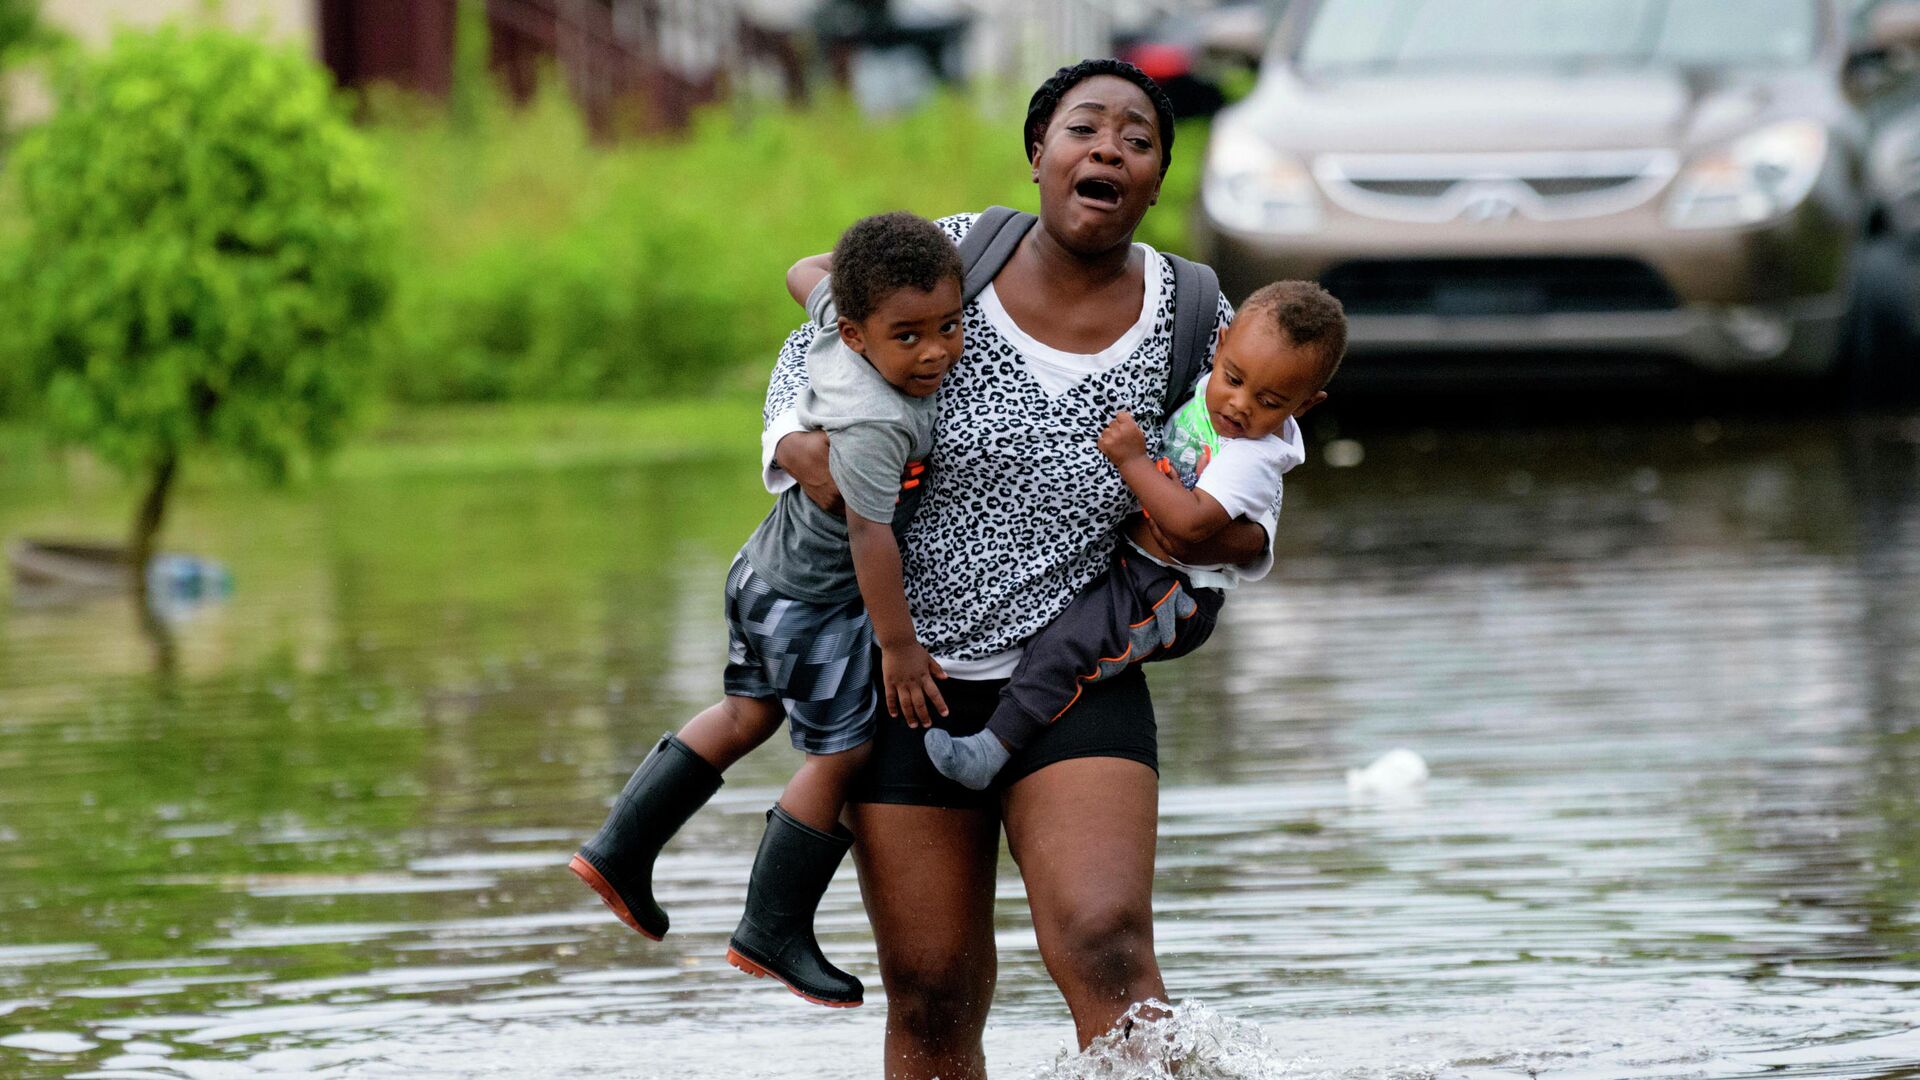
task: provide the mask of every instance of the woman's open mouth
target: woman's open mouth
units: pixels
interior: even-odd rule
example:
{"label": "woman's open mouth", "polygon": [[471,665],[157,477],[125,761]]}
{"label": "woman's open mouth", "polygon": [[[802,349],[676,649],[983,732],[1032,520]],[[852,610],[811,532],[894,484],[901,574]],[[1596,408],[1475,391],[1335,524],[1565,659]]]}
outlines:
{"label": "woman's open mouth", "polygon": [[1083,201],[1104,210],[1117,209],[1122,201],[1122,192],[1119,186],[1112,181],[1096,177],[1089,177],[1080,180],[1073,186],[1074,193]]}

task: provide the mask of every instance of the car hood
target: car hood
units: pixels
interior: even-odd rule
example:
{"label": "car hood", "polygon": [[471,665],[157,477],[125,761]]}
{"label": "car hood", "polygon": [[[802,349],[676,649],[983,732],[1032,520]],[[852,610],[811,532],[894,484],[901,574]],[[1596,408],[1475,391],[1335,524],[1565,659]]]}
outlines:
{"label": "car hood", "polygon": [[1580,75],[1488,74],[1373,75],[1307,79],[1285,70],[1264,79],[1258,92],[1234,110],[1230,122],[1245,123],[1283,148],[1301,152],[1485,152],[1665,147],[1684,148],[1742,131],[1787,105],[1817,97],[1818,82],[1807,72],[1772,74],[1645,69]]}

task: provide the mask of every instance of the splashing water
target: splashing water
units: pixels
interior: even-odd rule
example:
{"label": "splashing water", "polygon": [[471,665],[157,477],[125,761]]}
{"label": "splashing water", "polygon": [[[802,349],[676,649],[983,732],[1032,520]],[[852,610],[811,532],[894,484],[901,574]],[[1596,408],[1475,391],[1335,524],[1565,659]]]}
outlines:
{"label": "splashing water", "polygon": [[1283,1059],[1257,1025],[1228,1018],[1199,1002],[1187,1001],[1171,1006],[1153,999],[1134,1005],[1114,1031],[1097,1038],[1085,1051],[1073,1053],[1063,1047],[1053,1064],[1035,1072],[1029,1080],[1287,1080],[1301,1080],[1314,1074],[1312,1058]]}

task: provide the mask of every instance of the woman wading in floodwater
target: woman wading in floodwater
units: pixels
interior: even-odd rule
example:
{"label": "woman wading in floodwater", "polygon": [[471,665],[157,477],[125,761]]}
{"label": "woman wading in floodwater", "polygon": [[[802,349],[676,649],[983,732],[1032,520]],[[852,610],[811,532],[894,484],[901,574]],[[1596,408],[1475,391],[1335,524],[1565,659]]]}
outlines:
{"label": "woman wading in floodwater", "polygon": [[[939,686],[949,713],[933,721],[957,736],[981,731],[1026,643],[1106,568],[1135,499],[1097,446],[1102,431],[1122,410],[1134,415],[1157,453],[1168,408],[1183,399],[1231,313],[1208,272],[1133,242],[1134,230],[1157,197],[1174,135],[1166,97],[1136,68],[1108,59],[1065,68],[1034,93],[1024,134],[1042,209],[1037,220],[1000,210],[941,221],[968,269],[962,354],[938,388],[928,468],[902,483],[922,490],[902,545],[905,590],[915,635],[948,676]],[[886,1075],[893,1080],[984,1078],[981,1040],[996,978],[992,915],[1000,827],[1022,872],[1043,959],[1070,1007],[1082,1047],[1115,1026],[1134,1003],[1166,996],[1153,949],[1151,898],[1157,819],[1157,731],[1147,686],[1137,665],[1085,687],[1068,718],[1039,732],[981,792],[942,777],[927,757],[921,728],[880,716],[866,768],[853,779],[845,813],[887,997]],[[640,887],[661,844],[721,783],[715,760],[671,736],[639,770],[587,852],[626,884],[654,928],[636,918],[617,890],[608,902],[641,933],[663,934],[667,918]],[[766,402],[769,487],[779,490],[798,482],[821,507],[837,505],[826,433],[801,429],[792,405],[807,380],[814,321],[787,339]],[[1261,522],[1238,521],[1205,545],[1160,542],[1184,564],[1243,564],[1256,577],[1270,564],[1271,513]],[[858,1004],[858,981],[813,962],[848,993],[811,992],[799,966],[781,981],[821,1004]],[[809,863],[815,900],[845,848],[846,834],[809,829],[832,859]],[[809,918],[780,907],[801,960],[818,960]],[[681,732],[727,725],[726,712],[708,711]],[[781,863],[780,874],[802,868],[797,856]]]}
{"label": "woman wading in floodwater", "polygon": [[[1172,112],[1163,94],[1138,70],[1115,61],[1088,61],[1057,73],[1033,95],[1024,134],[1041,213],[986,289],[965,306],[963,355],[942,386],[927,491],[903,542],[907,591],[919,637],[950,677],[940,685],[951,714],[935,721],[957,735],[981,729],[1024,643],[1104,569],[1134,500],[1095,443],[1117,411],[1130,410],[1159,449],[1176,321],[1173,265],[1132,236],[1158,194],[1173,142]],[[1072,1013],[1081,1046],[1111,1029],[1133,1003],[1166,995],[1154,952],[1151,901],[1157,821],[1157,756],[1154,712],[1138,666],[1087,688],[1070,721],[1053,725],[1013,758],[990,790],[976,793],[938,775],[926,756],[920,731],[882,716],[869,765],[846,814],[887,1000],[886,1075],[892,1080],[965,1080],[986,1075],[981,1041],[997,975],[992,915],[1000,827],[1022,874],[1043,959]],[[790,404],[804,381],[810,326],[789,338],[772,378],[767,404],[770,487],[800,482],[818,502],[834,500],[825,435],[797,430]],[[1187,563],[1269,561],[1268,527],[1241,521],[1205,550],[1170,544]],[[1232,313],[1210,286],[1181,304],[1206,304],[1200,328],[1222,329]],[[959,243],[979,217],[968,213],[940,222]]]}

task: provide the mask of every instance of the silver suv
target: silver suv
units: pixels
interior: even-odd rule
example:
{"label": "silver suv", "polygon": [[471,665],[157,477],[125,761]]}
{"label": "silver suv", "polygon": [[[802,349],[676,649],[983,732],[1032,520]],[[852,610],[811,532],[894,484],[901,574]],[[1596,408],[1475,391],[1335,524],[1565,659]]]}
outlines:
{"label": "silver suv", "polygon": [[1658,357],[1704,370],[1822,374],[1845,366],[1862,386],[1884,386],[1915,369],[1913,261],[1920,205],[1920,2],[1892,0],[1297,0],[1281,19],[1252,95],[1216,119],[1196,213],[1196,243],[1234,299],[1275,278],[1317,278],[1348,307],[1354,354],[1401,354],[1431,368],[1446,357],[1483,363],[1526,354],[1559,371],[1598,371],[1609,361],[1640,365]]}

